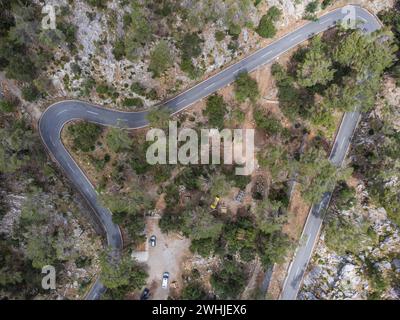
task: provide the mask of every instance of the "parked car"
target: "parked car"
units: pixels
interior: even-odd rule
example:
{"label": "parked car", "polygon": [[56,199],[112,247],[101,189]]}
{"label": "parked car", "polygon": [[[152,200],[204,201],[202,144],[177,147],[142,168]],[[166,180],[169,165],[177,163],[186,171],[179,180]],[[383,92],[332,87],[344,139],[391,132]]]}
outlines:
{"label": "parked car", "polygon": [[141,300],[148,300],[150,296],[150,290],[147,288],[145,288],[142,293],[140,299]]}
{"label": "parked car", "polygon": [[168,287],[169,279],[169,272],[165,272],[163,273],[162,282],[162,288],[165,289]]}
{"label": "parked car", "polygon": [[156,245],[156,237],[157,236],[153,235],[151,236],[149,242],[150,240],[150,245],[153,247],[157,246]]}
{"label": "parked car", "polygon": [[217,208],[218,204],[219,204],[220,198],[219,196],[216,196],[213,203],[210,205],[210,208],[213,209],[213,210]]}

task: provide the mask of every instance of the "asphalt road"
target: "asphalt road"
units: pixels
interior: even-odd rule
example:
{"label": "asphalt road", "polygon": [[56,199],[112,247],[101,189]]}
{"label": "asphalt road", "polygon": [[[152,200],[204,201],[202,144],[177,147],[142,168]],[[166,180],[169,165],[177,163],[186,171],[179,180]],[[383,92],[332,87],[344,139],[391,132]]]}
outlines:
{"label": "asphalt road", "polygon": [[[314,247],[319,237],[319,233],[321,228],[325,212],[329,204],[332,194],[331,192],[327,192],[323,196],[319,203],[314,204],[311,209],[306,222],[296,251],[293,259],[290,265],[281,294],[280,299],[285,300],[295,300],[301,287],[302,281],[309,262],[311,258]],[[334,166],[341,167],[351,143],[351,140],[357,126],[360,115],[359,111],[345,113],[335,140],[329,159]],[[361,28],[365,28],[364,32],[373,32],[382,27],[376,17],[358,8],[357,11],[357,16],[364,19],[365,23]],[[355,110],[359,110],[356,106]]]}
{"label": "asphalt road", "polygon": [[[107,109],[88,103],[72,100],[66,100],[52,105],[44,112],[39,122],[39,131],[44,144],[53,158],[61,167],[67,176],[87,201],[93,211],[93,217],[103,226],[106,236],[107,244],[118,251],[124,245],[119,227],[112,222],[110,211],[102,206],[97,199],[97,193],[90,182],[65,148],[61,141],[60,133],[64,125],[73,120],[79,119],[107,126],[123,127],[132,129],[146,126],[147,122],[145,118],[146,112],[121,112]],[[317,22],[311,22],[252,54],[170,100],[166,101],[163,105],[167,107],[174,113],[181,111],[197,101],[232,83],[240,72],[250,72],[263,65],[272,62],[280,55],[316,34],[324,31],[334,26],[337,21],[345,18],[348,13],[347,10],[337,9],[323,16]],[[295,258],[295,267],[301,266],[300,272],[293,277],[291,272],[288,283],[283,292],[283,298],[295,298],[299,287],[301,278],[310,257],[322,220],[315,212],[307,223],[311,229],[304,234],[310,236],[309,244],[304,252],[300,248]],[[342,131],[336,140],[334,150],[330,159],[336,164],[340,164],[344,157],[352,134],[357,123],[358,115],[346,114]],[[354,10],[358,18],[365,22],[365,26],[370,32],[380,27],[377,19],[362,8],[354,6]],[[105,290],[104,286],[97,280],[87,295],[86,299],[98,299]]]}

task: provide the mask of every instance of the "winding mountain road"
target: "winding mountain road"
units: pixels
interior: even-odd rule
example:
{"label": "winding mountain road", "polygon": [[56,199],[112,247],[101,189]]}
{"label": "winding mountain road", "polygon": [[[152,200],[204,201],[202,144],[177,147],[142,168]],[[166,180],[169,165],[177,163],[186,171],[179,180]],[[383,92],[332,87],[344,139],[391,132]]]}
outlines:
{"label": "winding mountain road", "polygon": [[[66,175],[87,201],[93,212],[93,216],[104,229],[108,245],[118,251],[123,247],[122,235],[118,226],[112,222],[111,213],[108,209],[102,207],[97,198],[97,194],[93,186],[61,142],[61,131],[66,123],[78,119],[106,126],[122,127],[132,129],[143,127],[147,125],[146,112],[122,112],[108,109],[85,102],[73,100],[66,100],[52,105],[43,113],[39,123],[39,131],[43,142],[51,156],[61,167]],[[340,9],[335,10],[321,17],[318,21],[309,23],[225,69],[177,96],[163,103],[172,113],[176,113],[188,107],[197,101],[234,82],[238,74],[242,72],[250,72],[261,66],[273,61],[280,55],[316,34],[327,30],[335,25],[340,19],[344,21],[355,18],[361,21],[366,32],[372,32],[380,27],[379,23],[375,17],[367,11],[357,6],[347,6]],[[299,247],[292,264],[282,295],[282,299],[295,299],[301,283],[302,278],[309,260],[322,223],[321,209],[328,205],[330,196],[329,193],[319,205],[313,207],[303,232],[303,237],[307,237],[307,244]],[[344,158],[359,117],[358,112],[345,114],[340,130],[335,141],[330,159],[336,165],[340,166]],[[86,299],[99,299],[105,290],[98,278],[87,294]]]}

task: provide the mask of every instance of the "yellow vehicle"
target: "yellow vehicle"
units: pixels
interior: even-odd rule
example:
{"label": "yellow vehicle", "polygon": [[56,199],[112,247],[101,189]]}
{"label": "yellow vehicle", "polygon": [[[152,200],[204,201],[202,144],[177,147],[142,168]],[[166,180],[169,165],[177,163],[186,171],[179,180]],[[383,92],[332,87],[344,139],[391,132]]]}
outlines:
{"label": "yellow vehicle", "polygon": [[220,199],[220,197],[218,196],[216,196],[214,201],[211,205],[211,207],[210,205],[211,209],[216,209],[217,205],[218,206]]}

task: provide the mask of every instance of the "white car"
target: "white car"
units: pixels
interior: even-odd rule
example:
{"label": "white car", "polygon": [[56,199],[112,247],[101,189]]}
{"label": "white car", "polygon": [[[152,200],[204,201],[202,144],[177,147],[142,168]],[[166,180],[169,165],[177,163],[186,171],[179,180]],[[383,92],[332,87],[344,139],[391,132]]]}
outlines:
{"label": "white car", "polygon": [[165,289],[168,287],[169,277],[169,272],[165,272],[163,273],[162,282],[162,288]]}
{"label": "white car", "polygon": [[157,236],[153,235],[151,236],[149,242],[150,240],[150,245],[153,247],[157,246],[156,245],[156,237]]}

